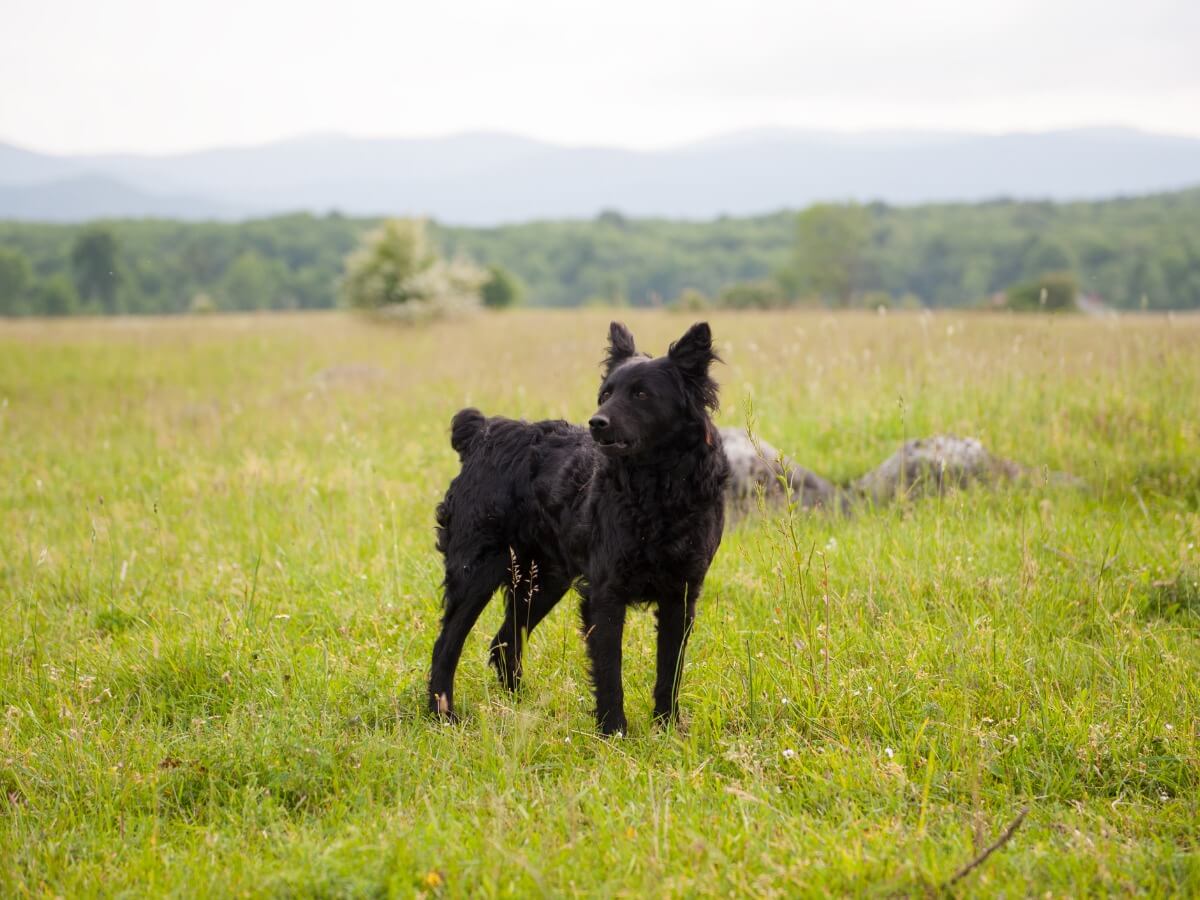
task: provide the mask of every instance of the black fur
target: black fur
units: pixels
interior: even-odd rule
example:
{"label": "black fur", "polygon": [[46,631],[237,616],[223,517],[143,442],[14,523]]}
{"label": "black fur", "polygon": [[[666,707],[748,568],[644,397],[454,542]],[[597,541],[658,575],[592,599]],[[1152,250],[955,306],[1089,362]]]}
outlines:
{"label": "black fur", "polygon": [[626,730],[621,675],[622,633],[627,605],[657,603],[658,641],[654,710],[658,720],[675,717],[683,656],[705,575],[720,542],[723,526],[723,488],[729,473],[718,433],[708,416],[717,406],[717,386],[708,373],[716,359],[708,324],[697,323],[658,360],[639,353],[626,326],[613,322],[597,410],[586,429],[561,421],[527,422],[485,417],[476,409],[461,410],[451,421],[451,442],[463,465],[437,509],[437,545],[445,560],[445,601],[441,632],[434,646],[429,688],[432,713],[453,717],[453,679],[465,638],[497,588],[506,588],[505,622],[491,644],[491,660],[506,687],[515,688],[520,680],[523,645],[529,634],[574,583],[582,598],[583,629],[591,664],[599,728],[608,735]]}

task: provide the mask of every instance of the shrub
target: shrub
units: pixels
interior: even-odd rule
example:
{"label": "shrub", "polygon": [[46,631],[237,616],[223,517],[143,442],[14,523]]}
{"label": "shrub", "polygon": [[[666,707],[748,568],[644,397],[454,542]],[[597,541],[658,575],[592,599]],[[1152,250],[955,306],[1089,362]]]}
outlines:
{"label": "shrub", "polygon": [[488,269],[488,278],[483,284],[481,291],[484,306],[499,309],[519,305],[523,296],[523,287],[519,280],[509,271],[498,265],[490,265]]}
{"label": "shrub", "polygon": [[725,287],[719,295],[717,305],[725,308],[738,309],[766,309],[780,307],[786,305],[786,299],[779,285],[771,280],[759,280],[736,283]]}
{"label": "shrub", "polygon": [[670,306],[673,310],[699,312],[712,308],[712,300],[702,292],[693,288],[685,288]]}
{"label": "shrub", "polygon": [[890,309],[896,306],[895,298],[889,293],[885,291],[866,291],[859,296],[858,301],[862,308],[869,310]]}
{"label": "shrub", "polygon": [[197,292],[191,297],[188,307],[188,311],[193,314],[210,314],[217,311],[217,305],[211,295],[202,290]]}
{"label": "shrub", "polygon": [[1057,312],[1075,310],[1078,287],[1074,274],[1068,272],[1056,272],[1042,275],[1035,279],[1010,287],[1006,293],[1006,308],[1018,311],[1040,311]]}

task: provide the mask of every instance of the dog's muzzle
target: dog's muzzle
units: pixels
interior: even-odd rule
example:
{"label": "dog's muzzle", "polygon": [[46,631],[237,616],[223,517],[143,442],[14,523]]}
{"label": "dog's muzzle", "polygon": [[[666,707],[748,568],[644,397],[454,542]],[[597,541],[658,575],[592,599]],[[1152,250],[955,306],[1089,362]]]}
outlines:
{"label": "dog's muzzle", "polygon": [[606,415],[596,414],[589,421],[590,434],[600,450],[607,455],[621,455],[627,452],[631,446],[629,442],[617,439],[613,431],[610,420]]}

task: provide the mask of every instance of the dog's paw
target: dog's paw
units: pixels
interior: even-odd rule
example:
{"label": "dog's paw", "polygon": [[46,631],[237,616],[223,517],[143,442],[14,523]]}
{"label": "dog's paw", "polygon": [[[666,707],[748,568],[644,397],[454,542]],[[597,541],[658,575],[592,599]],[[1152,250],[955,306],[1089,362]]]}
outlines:
{"label": "dog's paw", "polygon": [[622,714],[611,714],[606,717],[600,719],[598,723],[601,734],[607,737],[625,737],[628,731],[626,717]]}
{"label": "dog's paw", "polygon": [[678,709],[669,711],[656,709],[654,713],[652,721],[655,728],[660,731],[682,730],[683,726]]}
{"label": "dog's paw", "polygon": [[429,709],[430,714],[445,724],[456,724],[459,720],[451,705],[449,699],[445,693],[440,693],[430,696]]}
{"label": "dog's paw", "polygon": [[521,673],[519,667],[510,665],[506,655],[507,649],[505,644],[492,645],[489,655],[489,662],[495,671],[503,687],[510,691],[515,692],[519,690],[521,679]]}

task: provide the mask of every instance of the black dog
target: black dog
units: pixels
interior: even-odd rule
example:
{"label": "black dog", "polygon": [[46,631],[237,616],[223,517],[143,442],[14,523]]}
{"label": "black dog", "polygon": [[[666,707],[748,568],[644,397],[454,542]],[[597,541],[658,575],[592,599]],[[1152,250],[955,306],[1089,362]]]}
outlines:
{"label": "black dog", "polygon": [[497,588],[506,586],[507,608],[503,626],[491,644],[491,661],[507,688],[520,682],[523,641],[574,582],[582,598],[583,629],[591,662],[599,729],[607,735],[626,732],[621,674],[622,634],[628,604],[658,603],[657,674],[654,695],[656,720],[675,717],[684,648],[693,624],[697,599],[723,532],[723,487],[729,472],[719,436],[708,415],[717,407],[717,386],[708,373],[716,360],[708,324],[696,324],[658,360],[639,353],[626,326],[613,322],[597,410],[586,430],[563,421],[527,422],[485,417],[476,409],[464,409],[452,418],[451,443],[463,465],[437,510],[437,545],[445,560],[445,601],[441,632],[434,646],[429,688],[430,710],[441,717],[453,717],[453,679],[466,636]]}

